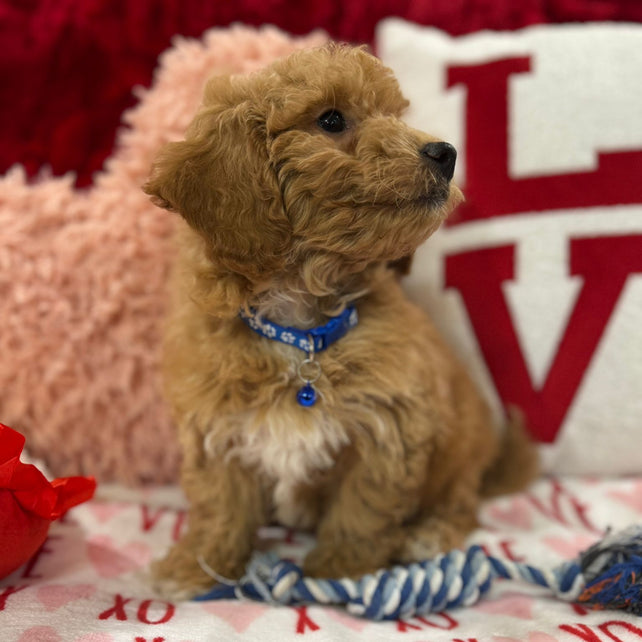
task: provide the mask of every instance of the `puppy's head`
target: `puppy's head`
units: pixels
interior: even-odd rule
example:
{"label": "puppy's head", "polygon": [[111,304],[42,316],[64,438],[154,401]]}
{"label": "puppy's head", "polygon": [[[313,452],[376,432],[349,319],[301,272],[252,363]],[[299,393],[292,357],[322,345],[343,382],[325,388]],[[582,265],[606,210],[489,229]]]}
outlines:
{"label": "puppy's head", "polygon": [[253,283],[298,274],[320,285],[358,271],[373,263],[397,260],[407,256],[434,231],[462,196],[451,183],[456,154],[452,147],[406,125],[399,119],[407,104],[391,71],[362,49],[333,45],[299,52],[253,75],[214,79],[207,85],[203,105],[182,142],[169,144],[160,155],[145,190],[162,207],[179,212],[205,240],[209,258],[221,269]]}

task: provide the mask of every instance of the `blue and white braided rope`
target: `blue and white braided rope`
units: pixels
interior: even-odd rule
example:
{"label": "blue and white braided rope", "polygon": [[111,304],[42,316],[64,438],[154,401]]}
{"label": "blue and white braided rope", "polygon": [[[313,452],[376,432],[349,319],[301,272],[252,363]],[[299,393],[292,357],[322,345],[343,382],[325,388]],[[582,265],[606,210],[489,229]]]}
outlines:
{"label": "blue and white braided rope", "polygon": [[466,551],[455,550],[426,561],[379,571],[356,580],[348,579],[319,579],[304,577],[300,567],[271,553],[255,556],[250,563],[245,576],[238,583],[217,586],[207,594],[195,599],[202,600],[231,598],[250,599],[285,605],[314,603],[328,605],[344,604],[350,613],[374,620],[393,620],[442,611],[459,606],[468,606],[477,602],[489,589],[494,578],[520,579],[549,589],[559,598],[569,601],[575,600],[585,585],[580,565],[576,562],[568,562],[552,570],[542,570],[529,565],[487,556],[481,547],[473,546]]}

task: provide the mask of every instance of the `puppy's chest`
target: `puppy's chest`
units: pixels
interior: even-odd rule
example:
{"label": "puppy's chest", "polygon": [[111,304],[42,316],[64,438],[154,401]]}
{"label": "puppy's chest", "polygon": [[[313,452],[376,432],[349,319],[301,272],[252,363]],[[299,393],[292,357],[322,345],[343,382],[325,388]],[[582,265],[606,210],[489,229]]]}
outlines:
{"label": "puppy's chest", "polygon": [[324,475],[330,473],[335,465],[339,454],[350,442],[347,432],[337,421],[323,413],[311,413],[305,418],[288,417],[276,411],[266,415],[261,423],[243,434],[228,452],[228,456],[238,457],[241,462],[255,471],[271,490],[271,509],[273,517],[285,526],[301,528],[313,528],[317,518],[313,509],[305,499],[306,493],[303,489],[313,489]]}
{"label": "puppy's chest", "polygon": [[310,482],[316,473],[325,471],[333,465],[337,455],[345,445],[349,444],[349,438],[344,429],[337,421],[324,413],[312,413],[302,421],[298,416],[291,417],[276,411],[268,413],[260,424],[245,432],[234,447],[235,454],[247,465],[257,469],[259,473],[273,481],[294,484]]}

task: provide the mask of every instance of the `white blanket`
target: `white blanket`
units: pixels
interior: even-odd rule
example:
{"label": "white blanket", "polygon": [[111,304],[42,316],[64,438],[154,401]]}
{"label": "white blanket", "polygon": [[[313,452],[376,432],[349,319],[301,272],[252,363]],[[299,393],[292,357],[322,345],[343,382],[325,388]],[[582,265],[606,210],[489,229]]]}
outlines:
{"label": "white blanket", "polygon": [[[45,546],[31,562],[0,582],[0,641],[7,642],[200,642],[226,640],[253,640],[285,642],[303,637],[312,641],[348,640],[428,642],[455,641],[527,642],[636,640],[642,638],[642,619],[619,611],[589,611],[557,600],[542,591],[514,581],[497,581],[487,597],[475,606],[402,622],[372,622],[349,616],[341,609],[312,606],[292,608],[238,601],[169,603],[155,596],[144,572],[150,560],[161,555],[184,527],[184,501],[175,487],[135,492],[118,487],[101,487],[96,499],[71,511],[62,522],[54,523]],[[572,557],[598,539],[608,526],[618,529],[642,520],[642,478],[615,480],[554,478],[538,481],[528,492],[487,502],[481,514],[482,527],[474,533],[469,542],[483,545],[491,555],[522,560],[548,568]],[[272,541],[282,555],[297,560],[311,544],[309,536],[271,528],[261,532],[263,539]]]}

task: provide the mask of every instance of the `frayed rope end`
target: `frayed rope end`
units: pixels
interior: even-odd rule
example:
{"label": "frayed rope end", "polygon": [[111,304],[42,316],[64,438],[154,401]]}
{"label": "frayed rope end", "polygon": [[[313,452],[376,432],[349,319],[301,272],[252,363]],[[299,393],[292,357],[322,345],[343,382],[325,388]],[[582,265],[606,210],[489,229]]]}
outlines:
{"label": "frayed rope end", "polygon": [[584,589],[577,598],[577,603],[597,609],[620,609],[642,616],[642,526],[633,526],[614,534],[609,533],[600,541],[581,554],[579,562],[586,582]]}

